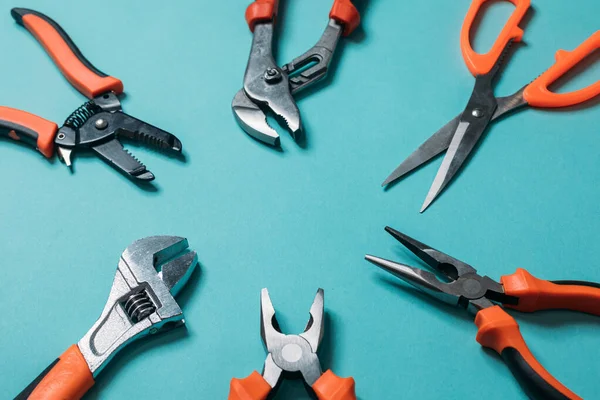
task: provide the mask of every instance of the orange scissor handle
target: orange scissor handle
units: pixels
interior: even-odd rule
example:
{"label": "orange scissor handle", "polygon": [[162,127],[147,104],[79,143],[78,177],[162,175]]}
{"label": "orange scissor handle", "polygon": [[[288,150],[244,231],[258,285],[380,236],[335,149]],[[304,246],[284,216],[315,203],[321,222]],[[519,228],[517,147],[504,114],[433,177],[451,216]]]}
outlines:
{"label": "orange scissor handle", "polygon": [[14,140],[24,142],[34,146],[47,158],[51,158],[54,153],[54,140],[59,127],[55,123],[21,110],[0,106],[0,130],[8,137]]}
{"label": "orange scissor handle", "polygon": [[45,370],[25,389],[16,398],[16,400],[37,400],[60,399],[76,400],[81,398],[95,383],[92,375],[86,362],[77,345],[72,345],[52,364]]}
{"label": "orange scissor handle", "polygon": [[514,4],[516,8],[508,20],[494,44],[488,53],[484,54],[479,54],[473,50],[470,39],[471,28],[483,4],[492,0],[473,0],[463,24],[460,37],[462,54],[468,68],[474,76],[487,74],[491,70],[498,60],[507,45],[510,41],[519,42],[522,38],[524,32],[519,26],[530,6],[530,0],[507,0]]}
{"label": "orange scissor handle", "polygon": [[567,388],[556,379],[538,362],[529,349],[522,336],[517,322],[499,306],[495,306],[478,311],[474,322],[478,328],[477,341],[483,346],[494,350],[501,355],[507,365],[530,398],[581,400],[581,398]]}
{"label": "orange scissor handle", "polygon": [[595,315],[600,316],[600,285],[583,282],[565,282],[565,284],[557,284],[549,281],[538,279],[525,270],[519,268],[514,274],[501,277],[501,282],[504,286],[505,294],[517,297],[519,301],[518,305],[509,307],[524,312],[532,312],[540,310],[555,309],[563,309],[582,312]]}
{"label": "orange scissor handle", "polygon": [[346,36],[350,35],[360,24],[360,15],[358,11],[354,5],[350,0],[335,0],[329,15],[329,17],[344,25],[344,30],[343,35]]}
{"label": "orange scissor handle", "polygon": [[39,41],[67,79],[73,86],[88,98],[93,98],[105,92],[112,91],[118,94],[123,93],[123,85],[120,80],[105,74],[94,67],[83,55],[64,30],[53,20],[39,12],[22,8],[13,8],[11,13],[16,22],[23,26]]}
{"label": "orange scissor handle", "polygon": [[331,370],[328,370],[311,386],[319,400],[356,400],[357,398],[355,392],[355,383],[354,379],[350,377],[346,378],[341,378],[334,374]]}
{"label": "orange scissor handle", "polygon": [[278,0],[256,0],[247,7],[245,14],[245,18],[249,27],[252,32],[254,32],[255,25],[260,22],[273,21],[277,15],[278,5]]}
{"label": "orange scissor handle", "polygon": [[569,93],[555,93],[550,91],[548,87],[591,54],[600,48],[600,31],[597,31],[576,49],[572,51],[559,50],[555,55],[556,63],[528,86],[525,90],[523,96],[530,106],[549,108],[572,106],[589,100],[600,95],[600,80],[593,84],[585,88]]}
{"label": "orange scissor handle", "polygon": [[230,383],[230,390],[228,400],[265,400],[272,389],[268,382],[258,372],[254,371],[251,375],[243,379],[233,378]]}

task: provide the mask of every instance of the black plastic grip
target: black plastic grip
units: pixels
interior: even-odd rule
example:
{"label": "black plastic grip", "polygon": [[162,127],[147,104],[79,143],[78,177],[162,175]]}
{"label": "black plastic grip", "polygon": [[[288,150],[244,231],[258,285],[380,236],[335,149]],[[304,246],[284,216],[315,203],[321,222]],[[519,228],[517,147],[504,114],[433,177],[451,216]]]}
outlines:
{"label": "black plastic grip", "polygon": [[525,392],[531,399],[538,400],[570,400],[570,398],[564,395],[542,378],[526,361],[516,348],[508,347],[502,351],[501,355],[504,361]]}
{"label": "black plastic grip", "polygon": [[37,377],[20,393],[16,396],[14,400],[27,400],[28,398],[35,389],[43,379],[52,369],[59,361],[60,359],[58,358],[53,362],[41,373]]}

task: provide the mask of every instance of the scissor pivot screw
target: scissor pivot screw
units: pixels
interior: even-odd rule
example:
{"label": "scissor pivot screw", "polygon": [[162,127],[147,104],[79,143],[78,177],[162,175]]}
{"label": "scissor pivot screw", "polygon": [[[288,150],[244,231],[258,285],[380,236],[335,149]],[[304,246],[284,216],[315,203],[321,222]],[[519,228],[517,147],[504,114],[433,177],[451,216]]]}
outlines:
{"label": "scissor pivot screw", "polygon": [[95,121],[95,127],[100,130],[101,130],[105,129],[108,125],[108,121],[107,121],[104,119],[100,118]]}
{"label": "scissor pivot screw", "polygon": [[477,108],[472,111],[472,115],[477,118],[479,118],[483,117],[484,113],[481,109]]}
{"label": "scissor pivot screw", "polygon": [[279,81],[282,78],[281,74],[279,70],[275,68],[270,68],[266,70],[265,75],[265,80],[269,83],[275,82]]}

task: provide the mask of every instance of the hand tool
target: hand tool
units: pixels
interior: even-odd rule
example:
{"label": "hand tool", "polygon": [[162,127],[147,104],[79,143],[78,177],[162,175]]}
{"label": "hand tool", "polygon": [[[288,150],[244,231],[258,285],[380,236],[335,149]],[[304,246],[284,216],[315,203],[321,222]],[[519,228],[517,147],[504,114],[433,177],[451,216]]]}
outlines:
{"label": "hand tool", "polygon": [[124,148],[118,138],[123,137],[178,154],[182,152],[182,144],[175,136],[167,132],[122,112],[121,104],[117,96],[123,92],[123,85],[121,81],[98,70],[87,60],[64,30],[54,21],[42,13],[24,8],[13,8],[11,13],[16,22],[26,28],[39,41],[70,83],[90,100],[75,110],[65,121],[60,130],[55,123],[26,112],[7,107],[0,107],[0,135],[5,135],[12,139],[34,145],[46,158],[51,158],[56,148],[59,157],[67,166],[71,168],[71,153],[76,150],[88,149],[130,178],[145,181],[153,181],[154,175]]}
{"label": "hand tool", "polygon": [[275,62],[272,51],[273,29],[276,18],[279,0],[255,0],[246,10],[246,20],[253,35],[253,41],[244,78],[244,87],[235,94],[232,104],[232,110],[239,124],[246,133],[258,140],[273,146],[280,146],[280,138],[276,131],[267,124],[265,111],[269,110],[285,121],[295,140],[302,128],[300,113],[292,95],[326,77],[330,63],[340,37],[349,35],[360,24],[360,14],[350,0],[335,0],[329,15],[330,20],[325,31],[316,45],[302,55],[280,68]]}
{"label": "hand tool", "polygon": [[440,281],[433,273],[373,256],[367,255],[365,259],[441,301],[465,309],[475,316],[475,323],[478,328],[476,339],[482,346],[493,349],[501,356],[528,396],[533,399],[581,399],[557,380],[536,360],[522,337],[516,320],[501,308],[497,303],[522,312],[531,312],[550,309],[566,309],[600,316],[600,284],[580,281],[547,281],[536,278],[524,269],[518,268],[515,274],[502,276],[499,283],[486,276],[479,276],[475,268],[391,228],[386,226],[386,231],[399,241],[432,269],[444,277],[445,282]]}
{"label": "hand tool", "polygon": [[324,324],[324,292],[322,288],[318,290],[310,310],[310,319],[303,334],[295,335],[286,335],[281,332],[267,288],[261,290],[261,336],[268,353],[264,366],[262,375],[255,371],[248,377],[242,379],[232,378],[230,386],[229,400],[265,400],[273,390],[277,388],[283,378],[301,376],[307,386],[312,388],[318,399],[323,400],[356,400],[354,378],[339,378],[330,369],[323,374],[317,352],[323,336]]}
{"label": "hand tool", "polygon": [[94,384],[97,376],[118,351],[133,341],[138,339],[184,325],[183,313],[174,298],[186,283],[198,264],[196,252],[188,251],[187,239],[174,236],[155,236],[141,239],[134,242],[122,253],[107,303],[99,319],[77,344],[70,347],[17,396],[16,400],[33,399],[80,399]]}
{"label": "hand tool", "polygon": [[475,78],[475,86],[465,110],[434,134],[415,151],[383,182],[382,187],[387,185],[426,163],[442,152],[447,151],[421,210],[422,213],[445,188],[457,173],[471,153],[491,122],[512,111],[527,106],[543,108],[552,108],[572,106],[590,100],[600,94],[600,81],[580,90],[569,93],[553,93],[547,88],[600,47],[600,31],[595,33],[575,50],[571,51],[559,50],[556,54],[556,63],[539,77],[510,96],[504,97],[495,97],[493,90],[494,79],[498,76],[509,49],[513,43],[521,41],[524,32],[519,26],[530,6],[530,0],[510,0],[516,7],[492,48],[487,54],[476,53],[471,46],[470,38],[471,28],[483,4],[490,0],[473,0],[461,30],[461,45],[462,53],[468,68]]}

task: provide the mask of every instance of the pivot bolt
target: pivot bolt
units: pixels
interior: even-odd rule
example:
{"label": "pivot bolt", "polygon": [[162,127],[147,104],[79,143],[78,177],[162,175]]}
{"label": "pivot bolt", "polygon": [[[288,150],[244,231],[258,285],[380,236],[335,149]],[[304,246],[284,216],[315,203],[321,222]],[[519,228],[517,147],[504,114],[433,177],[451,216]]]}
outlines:
{"label": "pivot bolt", "polygon": [[265,73],[265,79],[268,83],[275,82],[279,81],[281,78],[281,74],[279,70],[275,68],[268,68]]}
{"label": "pivot bolt", "polygon": [[100,130],[101,130],[105,129],[108,125],[108,121],[107,121],[104,119],[100,118],[95,121],[95,127]]}
{"label": "pivot bolt", "polygon": [[476,117],[474,118],[479,118],[483,117],[484,113],[483,110],[479,109],[480,108],[475,108],[472,112],[472,116]]}

